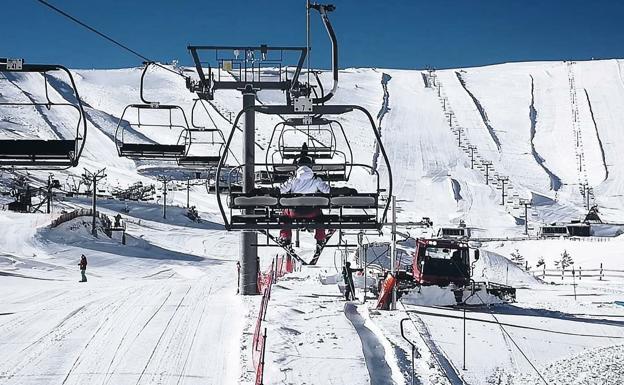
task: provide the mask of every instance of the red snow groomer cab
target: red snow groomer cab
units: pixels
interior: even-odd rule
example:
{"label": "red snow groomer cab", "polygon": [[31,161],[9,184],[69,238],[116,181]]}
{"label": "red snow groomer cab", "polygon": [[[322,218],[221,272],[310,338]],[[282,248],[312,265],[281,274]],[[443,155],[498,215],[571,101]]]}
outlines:
{"label": "red snow groomer cab", "polygon": [[[470,284],[470,249],[467,243],[456,240],[432,239],[418,239],[416,242],[416,249],[413,256],[412,267],[412,275],[416,285],[426,286],[430,285],[447,286],[452,283],[458,286],[465,286]],[[473,249],[475,259],[478,259],[479,250]]]}
{"label": "red snow groomer cab", "polygon": [[515,289],[509,286],[492,282],[475,282],[471,277],[471,264],[479,259],[480,254],[478,249],[472,248],[464,240],[450,239],[416,239],[411,266],[407,271],[399,269],[393,277],[389,272],[385,272],[380,286],[377,309],[388,309],[392,294],[392,290],[396,288],[398,298],[414,289],[424,286],[438,286],[442,288],[447,288],[452,291],[458,304],[462,303],[463,299],[475,291],[482,290],[499,298],[505,302],[511,302],[515,300]]}

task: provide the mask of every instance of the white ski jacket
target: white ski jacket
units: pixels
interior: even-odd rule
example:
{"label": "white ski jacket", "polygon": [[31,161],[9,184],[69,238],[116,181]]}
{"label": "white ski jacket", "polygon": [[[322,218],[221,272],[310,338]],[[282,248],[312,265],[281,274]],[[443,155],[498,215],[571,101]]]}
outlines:
{"label": "white ski jacket", "polygon": [[330,188],[329,184],[314,175],[313,171],[307,166],[301,166],[297,168],[295,176],[290,178],[280,186],[280,193],[284,194],[287,193],[313,194],[318,192],[325,193],[330,193]]}

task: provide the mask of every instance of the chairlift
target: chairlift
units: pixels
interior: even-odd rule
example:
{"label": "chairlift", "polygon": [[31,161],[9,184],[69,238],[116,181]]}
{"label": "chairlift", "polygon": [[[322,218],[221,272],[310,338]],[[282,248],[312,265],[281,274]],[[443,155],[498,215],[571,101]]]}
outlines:
{"label": "chairlift", "polygon": [[[144,79],[149,67],[156,63],[146,62],[141,76],[140,93],[141,103],[128,105],[124,108],[115,133],[115,140],[119,156],[135,159],[149,159],[176,160],[187,155],[188,150],[188,144],[191,140],[191,134],[187,118],[183,108],[177,105],[159,103],[147,101],[144,96]],[[165,128],[178,131],[178,142],[162,143],[154,141],[145,136],[142,132],[152,130],[161,131]],[[128,121],[131,111],[136,112],[136,120]],[[184,138],[183,144],[179,142],[180,138]],[[146,121],[146,116],[152,118]],[[176,115],[177,120],[173,121]]]}
{"label": "chairlift", "polygon": [[[311,167],[315,174],[327,181],[348,181],[352,169],[353,153],[348,139],[341,123],[336,120],[328,119],[321,117],[308,118],[310,119],[291,118],[277,124],[273,130],[265,157],[265,163],[267,164],[266,175],[269,182],[281,183],[288,179],[296,170],[296,161],[301,155],[301,143],[307,143],[307,156],[315,162]],[[345,150],[338,149],[337,132],[344,144]],[[292,138],[299,138],[298,142]]]}
{"label": "chairlift", "polygon": [[187,150],[186,154],[178,158],[178,165],[185,167],[217,167],[225,145],[225,138],[221,130],[219,130],[213,120],[213,127],[209,127],[201,126],[196,123],[196,115],[195,110],[198,105],[203,105],[204,101],[198,98],[194,102],[191,112],[191,127],[181,133],[178,144],[183,144]]}
{"label": "chairlift", "polygon": [[[84,147],[87,130],[87,126],[83,106],[72,75],[66,67],[54,64],[25,64],[23,59],[12,59],[0,58],[0,81],[6,81],[12,83],[21,76],[27,77],[31,74],[41,74],[45,100],[39,101],[34,94],[19,90],[18,96],[23,96],[24,100],[18,101],[14,94],[3,92],[0,96],[0,109],[8,113],[0,123],[0,127],[6,132],[16,132],[17,138],[0,138],[0,168],[9,167],[20,169],[65,169],[77,166]],[[26,116],[42,116],[46,126],[54,130],[58,138],[52,139],[42,139],[38,137],[25,138],[22,130],[28,123],[24,120]],[[69,78],[69,83],[63,83],[65,94],[60,101],[54,101],[49,91],[49,82],[54,81],[61,81],[53,74],[64,73]],[[57,112],[66,116],[71,116],[71,124],[67,125],[59,119]],[[20,115],[15,119],[11,119],[11,112],[15,112]],[[68,114],[64,111],[74,112],[76,115]]]}
{"label": "chairlift", "polygon": [[[309,229],[322,228],[338,230],[348,229],[355,230],[380,230],[386,220],[390,200],[380,205],[380,194],[386,190],[382,189],[378,171],[370,165],[350,162],[349,166],[363,169],[376,180],[374,191],[347,193],[333,188],[331,194],[279,194],[276,188],[280,182],[274,178],[270,182],[271,189],[256,182],[256,188],[248,192],[230,192],[227,201],[228,211],[224,206],[220,178],[216,178],[217,188],[216,187],[217,201],[227,230],[245,230],[264,231],[280,229]],[[314,105],[311,111],[298,111],[290,105],[282,106],[259,105],[243,109],[232,123],[235,128],[243,114],[252,107],[256,112],[271,115],[310,115],[315,116],[340,115],[358,110],[368,117],[370,125],[388,170],[387,177],[388,194],[392,195],[392,179],[390,165],[373,118],[365,108],[355,105]],[[320,208],[325,212],[315,219],[289,218],[281,214],[283,210],[293,208]],[[276,166],[272,163],[254,163],[254,169],[271,170]],[[224,151],[228,152],[236,129],[230,132]],[[217,170],[219,176],[223,170],[224,157],[222,157]],[[242,165],[233,169],[241,169],[247,165]],[[331,185],[333,181],[325,180]],[[349,181],[348,176],[344,182]]]}

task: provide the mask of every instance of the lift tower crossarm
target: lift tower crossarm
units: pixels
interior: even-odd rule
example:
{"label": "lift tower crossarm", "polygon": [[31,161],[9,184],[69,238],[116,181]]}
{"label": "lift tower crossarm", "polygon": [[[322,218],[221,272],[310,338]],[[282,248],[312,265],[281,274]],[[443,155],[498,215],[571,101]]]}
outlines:
{"label": "lift tower crossarm", "polygon": [[[302,91],[298,89],[301,85],[298,80],[302,70],[308,51],[306,47],[283,46],[269,46],[265,45],[255,46],[224,46],[202,45],[189,45],[187,48],[190,52],[193,58],[199,78],[199,83],[188,82],[187,86],[191,92],[197,92],[200,98],[210,100],[214,100],[214,91],[222,89],[229,90],[238,90],[243,91],[248,85],[255,89],[288,91],[290,96],[310,93],[306,90]],[[203,65],[208,63],[199,56],[202,51],[214,51],[218,63],[219,59],[219,51],[240,51],[241,55],[246,58],[249,52],[259,52],[266,55],[270,52],[278,52],[280,59],[283,58],[285,52],[298,52],[299,56],[296,68],[292,79],[263,81],[265,80],[244,79],[223,81],[214,79],[211,65],[208,66],[208,73],[205,72]],[[242,68],[246,71],[254,71],[254,68]],[[264,61],[261,57],[260,62]],[[246,63],[246,59],[242,59]]]}

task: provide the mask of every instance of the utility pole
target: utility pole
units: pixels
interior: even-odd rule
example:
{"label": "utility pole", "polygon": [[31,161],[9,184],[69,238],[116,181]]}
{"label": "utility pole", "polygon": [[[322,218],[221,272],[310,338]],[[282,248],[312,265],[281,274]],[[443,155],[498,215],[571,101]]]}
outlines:
{"label": "utility pole", "polygon": [[587,182],[583,182],[585,183],[581,183],[580,185],[582,189],[582,194],[585,199],[585,204],[588,210],[591,208],[590,205],[590,196],[591,188]]}
{"label": "utility pole", "polygon": [[[193,179],[193,175],[188,173],[187,178],[187,185],[186,189],[187,194],[186,205],[187,209],[190,208],[190,187],[192,186],[196,186],[201,184],[203,183],[192,183],[191,185],[191,179]],[[201,175],[201,173],[200,172],[196,172],[194,176],[195,176],[195,179],[200,179]]]}
{"label": "utility pole", "polygon": [[497,179],[502,185],[502,198],[501,205],[504,205],[505,203],[505,186],[509,181],[509,177],[505,176],[501,176],[497,177]]}
{"label": "utility pole", "polygon": [[92,236],[97,237],[96,225],[97,211],[96,207],[97,191],[97,182],[107,176],[105,173],[105,168],[101,169],[94,173],[90,171],[85,168],[82,177],[86,185],[92,185]]}
{"label": "utility pole", "polygon": [[397,233],[396,224],[396,196],[391,196],[392,204],[392,227],[391,258],[391,274],[394,279],[395,277],[395,284],[392,289],[392,302],[390,310],[396,310],[396,301],[397,297],[396,284],[396,270],[395,266],[396,262],[396,237]]}
{"label": "utility pole", "polygon": [[490,161],[483,161],[482,163],[485,167],[485,177],[486,185],[489,185],[489,170],[492,165],[492,162]]}
{"label": "utility pole", "polygon": [[[255,111],[253,108],[255,105],[256,92],[251,85],[247,85],[243,91],[243,109],[245,109],[245,117],[243,149],[243,193],[250,193],[254,187],[255,151]],[[257,233],[254,231],[242,231],[240,241],[240,260],[241,270],[239,286],[241,295],[248,295],[257,294],[257,277],[258,273],[257,258]],[[247,209],[244,214],[253,214],[253,209]]]}
{"label": "utility pole", "polygon": [[520,199],[520,204],[524,206],[525,226],[525,235],[528,235],[528,206],[529,208],[532,204],[531,199],[522,199],[521,201]]}
{"label": "utility pole", "polygon": [[54,174],[50,173],[48,178],[47,185],[47,211],[46,209],[47,214],[50,214],[51,212],[52,191],[52,183],[53,175]]}
{"label": "utility pole", "polygon": [[[364,234],[361,230],[357,235],[358,251],[358,267],[363,268],[364,276],[364,290],[363,303],[366,303],[366,296],[367,292],[366,281],[366,273],[368,261],[367,260],[367,251],[364,246],[363,239]],[[343,270],[345,264],[343,261]]]}
{"label": "utility pole", "polygon": [[163,183],[163,219],[166,219],[166,214],[167,202],[166,204],[167,198],[167,183],[171,181],[173,179],[169,176],[165,175],[157,176],[157,180]]}
{"label": "utility pole", "polygon": [[468,148],[469,152],[470,150],[471,164],[471,169],[474,169],[474,154],[477,148],[475,145],[469,145]]}
{"label": "utility pole", "polygon": [[187,209],[190,208],[190,177],[188,177],[187,180],[187,188],[186,190],[187,194],[186,207]]}
{"label": "utility pole", "polygon": [[448,115],[449,117],[449,126],[453,127],[452,126],[452,118],[454,114],[452,111],[449,111]]}

